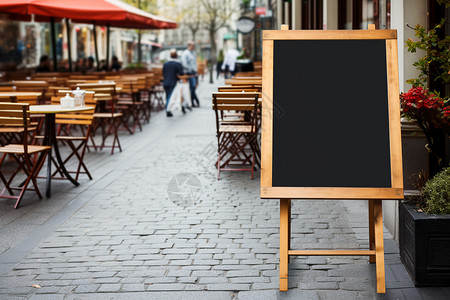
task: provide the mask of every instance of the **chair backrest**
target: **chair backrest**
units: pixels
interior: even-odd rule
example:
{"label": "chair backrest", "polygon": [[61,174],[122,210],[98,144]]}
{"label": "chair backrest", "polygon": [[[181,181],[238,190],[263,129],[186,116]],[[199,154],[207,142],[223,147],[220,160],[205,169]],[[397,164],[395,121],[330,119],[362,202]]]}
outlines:
{"label": "chair backrest", "polygon": [[14,89],[12,85],[10,86],[0,86],[0,92],[10,92],[15,90],[15,87]]}
{"label": "chair backrest", "polygon": [[11,96],[10,98],[12,103],[20,103],[24,104],[35,105],[38,103],[40,96],[36,95],[19,95],[15,96]]}
{"label": "chair backrest", "polygon": [[[59,105],[60,103],[60,98],[66,96],[67,93],[73,97],[73,90],[69,89],[65,89],[67,90],[58,90],[56,94],[56,97],[52,97],[51,102],[52,105]],[[85,91],[85,105],[88,106],[96,106],[97,102],[95,98],[95,92],[93,91]]]}
{"label": "chair backrest", "polygon": [[47,93],[50,97],[57,96],[58,91],[61,90],[67,90],[71,89],[67,86],[49,86],[48,91],[47,89]]}
{"label": "chair backrest", "polygon": [[[92,124],[93,116],[95,109],[95,101],[93,105],[88,105],[86,106],[91,106],[92,108],[93,109],[84,111],[76,112],[72,112],[57,114],[55,116],[55,124],[61,124],[80,125],[84,125],[88,126]],[[59,102],[60,97],[55,96],[51,98],[51,102],[54,103]]]}
{"label": "chair backrest", "polygon": [[97,80],[101,77],[98,75],[71,75],[69,78],[72,80]]}
{"label": "chair backrest", "polygon": [[238,86],[247,85],[245,86],[252,85],[250,86],[261,85],[262,83],[262,79],[256,78],[258,79],[229,79],[225,80],[225,84],[234,86]]}
{"label": "chair backrest", "polygon": [[[103,82],[101,83],[89,83],[77,84],[77,87],[80,87],[80,89],[88,91],[92,91],[95,92],[95,98],[99,101],[108,101],[111,105],[110,104],[110,109],[108,109],[113,115],[115,111],[115,103],[117,99],[116,94],[116,83],[114,82]],[[104,112],[106,111],[101,111]]]}
{"label": "chair backrest", "polygon": [[116,86],[121,88],[120,94],[131,94],[137,91],[136,89],[135,91],[135,85],[137,85],[137,80],[133,78],[120,78],[116,80],[115,79]]}
{"label": "chair backrest", "polygon": [[0,103],[0,125],[4,126],[17,127],[23,127],[24,129],[22,138],[25,154],[28,155],[28,147],[27,149],[28,141],[28,128],[30,125],[30,120],[29,105],[25,103]]}
{"label": "chair backrest", "polygon": [[259,71],[255,71],[251,72],[238,72],[235,74],[235,78],[244,77],[262,77],[262,73]]}
{"label": "chair backrest", "polygon": [[240,86],[238,87],[234,86],[225,86],[221,87],[218,87],[218,92],[257,92],[260,91],[256,88],[249,86]]}
{"label": "chair backrest", "polygon": [[258,109],[258,100],[260,96],[260,93],[250,92],[245,93],[240,92],[236,93],[230,92],[216,92],[212,94],[213,102],[213,108],[215,112],[216,118],[216,123],[217,131],[219,131],[220,124],[220,119],[219,112],[226,110],[231,110],[249,112],[249,118],[248,120],[252,127],[252,132],[256,128],[258,115],[257,113]]}
{"label": "chair backrest", "polygon": [[14,86],[16,87],[16,91],[38,92],[42,93],[42,95],[39,99],[38,102],[42,103],[46,101],[46,95],[49,85],[47,81],[37,81],[26,80],[22,81],[14,81]]}
{"label": "chair backrest", "polygon": [[213,96],[213,110],[225,110],[250,111],[254,110],[256,111],[258,103],[258,98],[260,97],[260,93],[254,92],[216,92],[212,94]]}

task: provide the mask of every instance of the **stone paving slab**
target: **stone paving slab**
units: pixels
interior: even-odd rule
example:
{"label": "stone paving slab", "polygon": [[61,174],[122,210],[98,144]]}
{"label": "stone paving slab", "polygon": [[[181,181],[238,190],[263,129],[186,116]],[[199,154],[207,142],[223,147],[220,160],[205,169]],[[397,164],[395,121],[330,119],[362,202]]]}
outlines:
{"label": "stone paving slab", "polygon": [[[37,216],[39,220],[26,230],[27,234],[16,242],[5,243],[4,251],[0,255],[0,299],[233,299],[375,299],[374,266],[368,264],[367,257],[295,257],[290,260],[289,292],[278,292],[279,204],[277,200],[263,200],[259,198],[259,179],[250,180],[250,173],[240,172],[221,173],[221,179],[217,181],[214,165],[216,147],[214,114],[210,107],[210,94],[217,86],[201,82],[199,92],[202,107],[183,115],[178,111],[173,118],[166,118],[163,113],[153,114],[151,122],[133,136],[120,133],[124,151],[112,156],[103,152],[87,152],[87,163],[94,177],[92,181],[82,180],[80,187],[74,188],[68,184],[56,186],[53,197],[39,201],[28,199],[18,211],[2,214],[8,220],[0,230],[30,216]],[[367,248],[367,208],[364,201],[320,200],[293,200],[292,217],[292,248],[319,249]],[[395,246],[388,254],[393,265],[387,265],[388,283],[394,285],[394,292],[388,292],[386,300],[409,286],[396,257]],[[60,210],[51,211],[45,221],[41,214],[52,203]],[[387,242],[392,238],[386,233]]]}

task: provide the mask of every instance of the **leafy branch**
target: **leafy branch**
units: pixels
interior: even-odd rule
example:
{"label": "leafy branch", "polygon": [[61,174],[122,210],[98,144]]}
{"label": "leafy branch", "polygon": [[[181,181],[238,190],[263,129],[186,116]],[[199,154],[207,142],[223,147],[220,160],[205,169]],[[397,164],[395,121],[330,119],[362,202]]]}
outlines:
{"label": "leafy branch", "polygon": [[[413,28],[415,32],[415,36],[420,39],[416,42],[411,39],[409,39],[405,42],[409,52],[414,53],[419,49],[426,51],[426,55],[413,64],[420,72],[418,79],[411,79],[406,82],[416,86],[426,87],[426,83],[430,80],[441,81],[445,84],[450,84],[450,51],[449,47],[450,43],[450,37],[447,36],[441,40],[438,34],[439,30],[445,25],[445,19],[441,19],[443,20],[432,29],[428,31],[421,25],[417,24]],[[450,0],[443,0],[448,3],[450,4]]]}

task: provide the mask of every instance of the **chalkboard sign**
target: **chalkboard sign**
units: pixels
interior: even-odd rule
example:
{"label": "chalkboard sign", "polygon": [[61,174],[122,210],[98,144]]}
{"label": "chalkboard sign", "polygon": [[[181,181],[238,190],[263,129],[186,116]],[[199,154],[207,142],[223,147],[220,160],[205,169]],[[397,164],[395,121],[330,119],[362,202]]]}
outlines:
{"label": "chalkboard sign", "polygon": [[361,30],[357,31],[263,31],[263,104],[261,197],[303,199],[319,198],[340,199],[399,199],[403,197],[401,156],[401,144],[396,34],[393,30]]}

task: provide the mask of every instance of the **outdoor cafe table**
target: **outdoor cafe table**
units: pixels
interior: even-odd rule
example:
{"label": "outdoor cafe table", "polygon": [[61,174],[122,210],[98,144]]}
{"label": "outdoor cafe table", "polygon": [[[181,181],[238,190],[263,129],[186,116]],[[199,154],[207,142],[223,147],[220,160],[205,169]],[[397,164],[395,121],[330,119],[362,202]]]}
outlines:
{"label": "outdoor cafe table", "polygon": [[55,156],[61,170],[67,179],[71,182],[76,186],[80,185],[69,173],[65,167],[59,151],[58,145],[56,137],[55,114],[60,113],[73,112],[77,112],[91,110],[93,107],[83,107],[67,108],[63,108],[59,105],[30,105],[30,114],[45,114],[45,124],[44,145],[52,146],[48,155],[47,162],[47,177],[46,196],[49,197],[51,196],[51,178],[52,152],[54,149]]}

